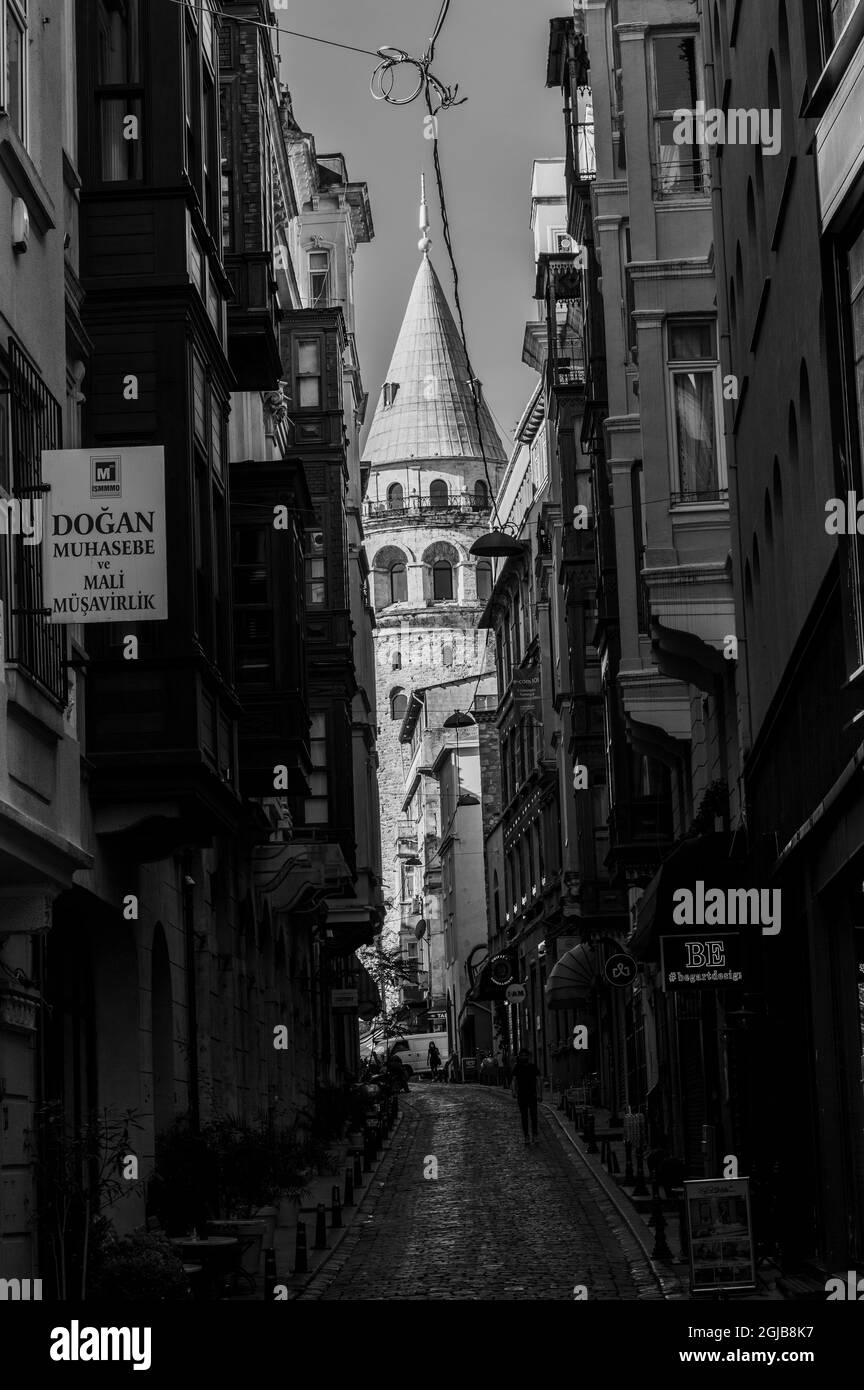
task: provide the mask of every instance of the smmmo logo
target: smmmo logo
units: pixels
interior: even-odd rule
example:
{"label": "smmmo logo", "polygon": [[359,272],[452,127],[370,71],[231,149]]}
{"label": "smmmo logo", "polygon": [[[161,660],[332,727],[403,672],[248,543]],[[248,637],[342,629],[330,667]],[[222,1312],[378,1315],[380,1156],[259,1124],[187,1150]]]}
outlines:
{"label": "smmmo logo", "polygon": [[91,456],[90,463],[91,482],[90,491],[91,497],[121,496],[121,460],[119,455],[108,455]]}
{"label": "smmmo logo", "polygon": [[20,1280],[16,1278],[10,1279],[0,1279],[0,1301],[42,1301],[42,1279],[33,1280],[27,1279]]}

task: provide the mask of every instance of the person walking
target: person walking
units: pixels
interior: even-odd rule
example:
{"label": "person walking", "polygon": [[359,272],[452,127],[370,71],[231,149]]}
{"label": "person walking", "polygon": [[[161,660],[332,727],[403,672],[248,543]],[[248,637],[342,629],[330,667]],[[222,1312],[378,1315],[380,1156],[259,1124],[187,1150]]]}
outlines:
{"label": "person walking", "polygon": [[391,1053],[387,1066],[387,1071],[392,1083],[397,1091],[409,1092],[409,1087],[404,1066],[400,1057],[397,1053]]}
{"label": "person walking", "polygon": [[[540,1088],[540,1072],[536,1065],[530,1061],[528,1049],[521,1048],[512,1075],[512,1090],[517,1100],[526,1146],[538,1141],[538,1103]],[[529,1137],[529,1114],[531,1121],[531,1137]]]}
{"label": "person walking", "polygon": [[427,1062],[433,1081],[438,1081],[438,1074],[441,1063],[441,1058],[440,1053],[434,1040],[430,1040],[427,1055]]}

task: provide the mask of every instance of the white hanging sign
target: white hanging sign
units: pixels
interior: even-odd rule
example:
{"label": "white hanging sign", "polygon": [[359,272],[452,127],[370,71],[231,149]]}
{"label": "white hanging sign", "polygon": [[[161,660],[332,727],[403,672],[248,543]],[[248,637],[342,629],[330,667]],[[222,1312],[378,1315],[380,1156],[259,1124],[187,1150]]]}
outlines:
{"label": "white hanging sign", "polygon": [[42,476],[49,489],[45,496],[47,513],[43,539],[43,592],[51,623],[65,624],[167,619],[167,571],[164,448],[160,446],[97,449],[51,450],[42,453]]}

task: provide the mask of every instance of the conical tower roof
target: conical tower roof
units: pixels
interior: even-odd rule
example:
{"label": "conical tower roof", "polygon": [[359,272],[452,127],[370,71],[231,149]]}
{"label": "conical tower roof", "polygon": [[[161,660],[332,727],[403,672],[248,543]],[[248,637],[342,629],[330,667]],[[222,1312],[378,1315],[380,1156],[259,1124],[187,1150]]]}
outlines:
{"label": "conical tower roof", "polygon": [[[386,403],[383,389],[364,449],[364,460],[374,466],[385,466],[411,460],[442,458],[481,459],[479,440],[468,365],[456,323],[428,254],[423,254],[387,374],[387,384],[397,389],[391,403]],[[478,408],[487,463],[506,463],[506,454],[485,402]]]}

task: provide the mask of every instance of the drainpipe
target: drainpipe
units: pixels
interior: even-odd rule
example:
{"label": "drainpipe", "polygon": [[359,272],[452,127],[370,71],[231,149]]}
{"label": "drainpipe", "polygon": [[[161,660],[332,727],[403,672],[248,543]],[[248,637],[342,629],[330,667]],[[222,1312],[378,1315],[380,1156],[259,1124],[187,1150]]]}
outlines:
{"label": "drainpipe", "polygon": [[198,1059],[198,1033],[194,914],[194,897],[195,881],[189,872],[190,859],[185,855],[181,861],[181,900],[184,935],[188,1048],[188,1095],[190,1119],[193,1133],[197,1134],[200,1129],[200,1097]]}

